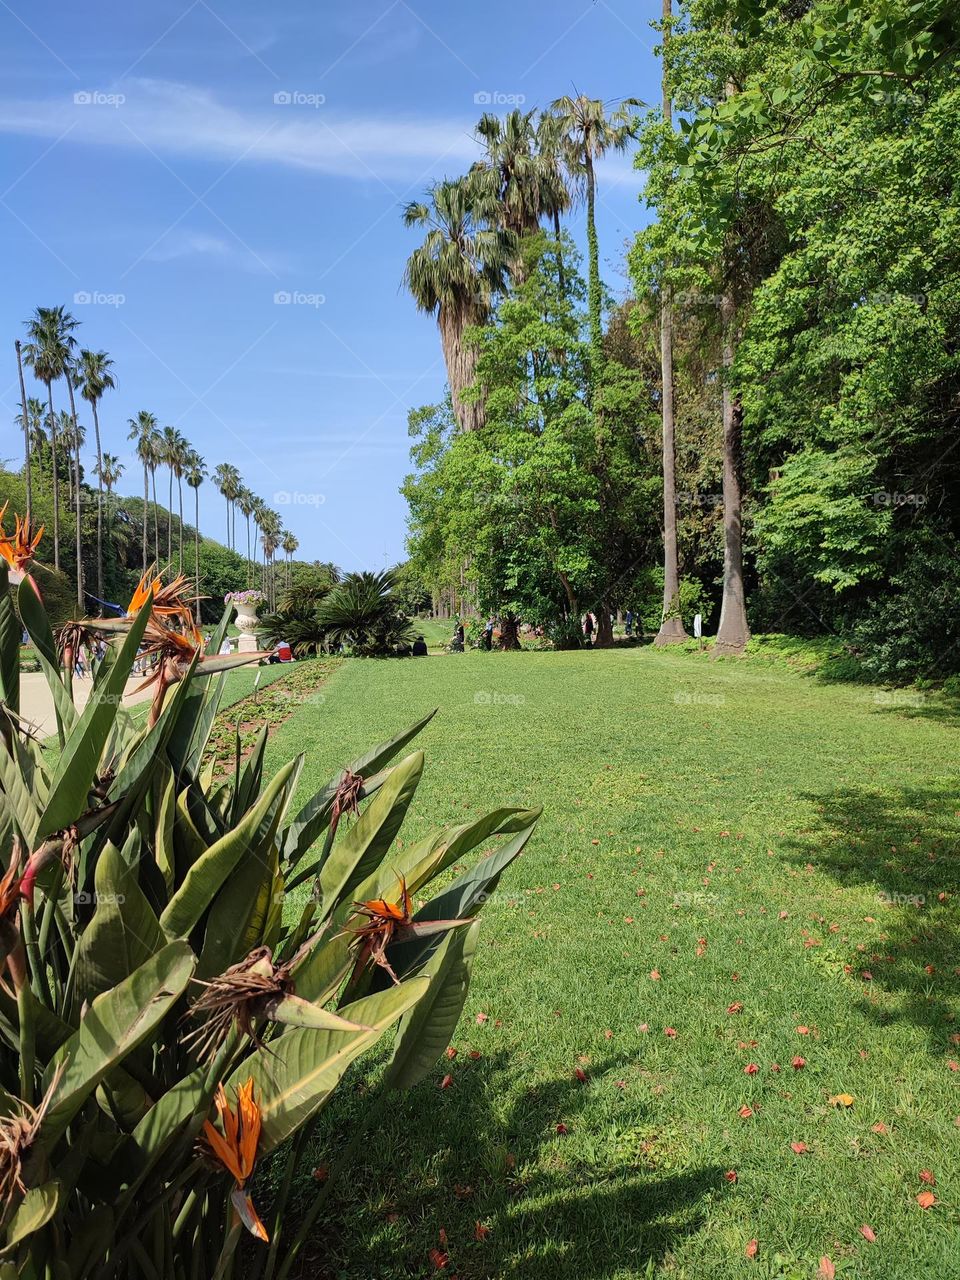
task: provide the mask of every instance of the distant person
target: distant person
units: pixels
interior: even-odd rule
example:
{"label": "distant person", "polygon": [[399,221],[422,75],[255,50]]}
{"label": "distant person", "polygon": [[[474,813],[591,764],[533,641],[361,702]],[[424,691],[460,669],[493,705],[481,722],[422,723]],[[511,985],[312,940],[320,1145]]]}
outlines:
{"label": "distant person", "polygon": [[633,633],[634,617],[632,610],[628,610],[625,615],[625,633],[627,637],[632,637]]}
{"label": "distant person", "polygon": [[418,635],[412,647],[412,656],[428,656],[428,650],[424,635]]}
{"label": "distant person", "polygon": [[585,616],[583,624],[583,631],[587,645],[591,645],[595,628],[595,620],[593,614],[588,611]]}
{"label": "distant person", "polygon": [[483,637],[485,650],[490,651],[492,648],[495,620],[492,616],[487,619],[484,629],[484,633]]}
{"label": "distant person", "polygon": [[220,647],[219,652],[220,655],[227,655],[232,653],[232,644],[229,637],[225,637]]}

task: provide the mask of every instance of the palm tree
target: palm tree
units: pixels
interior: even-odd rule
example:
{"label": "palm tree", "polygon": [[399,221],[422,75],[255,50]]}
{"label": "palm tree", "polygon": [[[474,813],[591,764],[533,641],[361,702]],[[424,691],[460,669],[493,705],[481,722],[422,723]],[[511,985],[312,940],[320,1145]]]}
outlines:
{"label": "palm tree", "polygon": [[[662,620],[655,642],[659,647],[688,639],[680,611],[676,487],[672,289],[668,280],[664,279],[661,286],[660,301],[661,388],[664,558],[664,582]],[[662,87],[662,112],[664,125],[672,131],[672,103],[668,79],[668,68],[672,18],[672,0],[663,0]]]}
{"label": "palm tree", "polygon": [[73,496],[75,507],[76,534],[75,539],[77,596],[78,604],[82,609],[85,603],[82,558],[82,527],[81,523],[82,505],[80,451],[85,441],[85,430],[72,415],[62,414],[61,418],[66,420],[63,425],[62,436],[68,450],[68,458],[72,455],[73,469]]}
{"label": "palm tree", "polygon": [[281,534],[281,545],[287,561],[286,567],[285,584],[288,589],[290,585],[292,558],[299,546],[299,542],[295,535],[288,530],[283,530]]}
{"label": "palm tree", "polygon": [[588,254],[588,304],[590,335],[592,385],[596,386],[603,364],[602,325],[602,288],[599,270],[599,254],[595,215],[596,197],[595,162],[611,149],[623,151],[638,129],[638,120],[631,109],[639,105],[635,99],[627,99],[608,115],[608,104],[582,95],[574,97],[564,96],[550,104],[562,136],[562,147],[567,171],[573,181],[584,188],[586,199]]}
{"label": "palm tree", "polygon": [[193,451],[187,440],[178,431],[177,436],[177,445],[173,453],[172,469],[177,482],[178,494],[178,512],[179,524],[178,557],[179,571],[182,572],[183,566],[183,504],[182,483],[186,464]]}
{"label": "palm tree", "polygon": [[251,530],[250,523],[256,501],[256,497],[250,489],[242,484],[237,491],[236,502],[238,508],[245,519],[246,525],[246,542],[247,580],[248,586],[252,586],[252,577],[253,569],[251,561]]}
{"label": "palm tree", "polygon": [[195,554],[195,613],[198,623],[200,616],[200,571],[199,548],[200,543],[199,526],[199,489],[207,473],[206,465],[203,459],[196,451],[190,450],[185,459],[183,467],[184,477],[189,487],[193,488],[195,493],[195,523],[194,532]]}
{"label": "palm tree", "polygon": [[38,398],[28,398],[21,402],[26,405],[26,411],[17,415],[16,422],[24,431],[25,441],[25,471],[26,499],[28,515],[32,509],[33,457],[34,453],[43,448],[47,439],[44,423],[44,405]]}
{"label": "palm tree", "polygon": [[[178,490],[183,469],[183,461],[189,451],[188,443],[180,432],[172,426],[165,426],[160,435],[158,447],[162,463],[168,467],[169,473],[168,505],[167,556],[168,563],[172,563],[173,486],[174,478],[178,479]],[[182,531],[181,529],[180,546],[180,564],[182,569]],[[182,488],[180,494],[180,518],[182,527]]]}
{"label": "palm tree", "polygon": [[143,466],[144,480],[144,497],[142,539],[142,569],[145,574],[148,564],[147,532],[148,524],[149,488],[149,476],[155,453],[155,443],[157,431],[157,419],[155,415],[142,409],[136,417],[128,420],[128,439],[135,442],[137,456]]}
{"label": "palm tree", "polygon": [[81,349],[76,374],[76,384],[82,396],[91,406],[95,435],[97,459],[96,473],[98,478],[96,553],[97,593],[100,598],[103,594],[102,515],[103,500],[102,453],[98,406],[105,391],[116,388],[115,378],[111,372],[113,362],[106,352]]}
{"label": "palm tree", "polygon": [[273,609],[275,600],[274,581],[274,556],[280,544],[281,524],[279,514],[264,506],[257,514],[257,523],[260,530],[264,557],[264,588],[269,607]]}
{"label": "palm tree", "polygon": [[25,322],[29,340],[22,350],[24,363],[33,369],[35,377],[46,385],[51,433],[54,523],[54,568],[59,571],[60,563],[59,530],[59,486],[56,429],[52,395],[52,383],[66,377],[69,385],[71,354],[76,342],[71,332],[79,323],[60,306],[52,308],[37,307],[33,317]]}
{"label": "palm tree", "polygon": [[[263,521],[268,517],[268,509],[263,499],[256,495],[253,500],[252,512],[253,520],[258,532],[262,534],[264,526]],[[253,585],[256,586],[256,564],[258,563],[257,540],[255,535],[253,544],[254,558],[254,564]],[[265,570],[261,578],[261,589],[266,589]]]}
{"label": "palm tree", "polygon": [[25,454],[24,471],[26,498],[26,515],[28,526],[31,522],[32,508],[31,447],[31,428],[30,403],[27,398],[25,389],[21,343],[18,338],[15,342],[21,400],[21,413],[18,417],[18,421],[24,431],[24,442]]}
{"label": "palm tree", "polygon": [[231,464],[221,463],[214,470],[212,477],[216,486],[226,501],[227,543],[228,548],[233,548],[231,517],[233,506],[242,485],[240,474],[236,467]]}
{"label": "palm tree", "polygon": [[98,479],[106,491],[107,530],[109,535],[112,530],[112,519],[110,515],[112,507],[112,496],[113,488],[118,482],[125,468],[117,455],[104,452],[96,468]]}
{"label": "palm tree", "polygon": [[558,271],[558,284],[562,295],[566,293],[561,234],[561,216],[571,208],[573,201],[564,157],[563,130],[557,117],[549,113],[542,113],[537,125],[536,139],[540,162],[541,198],[544,216],[551,218],[554,231]]}
{"label": "palm tree", "polygon": [[463,341],[466,328],[484,323],[490,316],[494,294],[504,289],[509,268],[516,258],[516,238],[498,223],[498,204],[469,177],[435,184],[428,190],[428,202],[411,202],[403,212],[404,225],[428,227],[423,244],[409,256],[403,280],[421,311],[436,315],[455,414],[461,429],[468,432],[482,426],[485,419],[482,404],[464,401],[464,392],[474,384],[478,350]]}
{"label": "palm tree", "polygon": [[73,464],[74,430],[73,422],[68,411],[60,410],[55,416],[56,420],[55,428],[61,449],[66,452],[68,495],[67,493],[68,507],[72,508],[74,504],[74,481]]}

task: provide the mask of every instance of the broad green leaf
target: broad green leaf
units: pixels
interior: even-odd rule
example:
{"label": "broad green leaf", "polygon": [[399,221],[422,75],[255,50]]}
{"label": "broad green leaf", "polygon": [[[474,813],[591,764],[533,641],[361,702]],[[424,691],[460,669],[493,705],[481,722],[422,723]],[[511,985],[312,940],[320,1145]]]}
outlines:
{"label": "broad green leaf", "polygon": [[21,627],[13,606],[13,601],[9,586],[9,573],[6,561],[0,558],[0,696],[5,705],[18,714],[20,707],[20,684],[19,667]]}
{"label": "broad green leaf", "polygon": [[76,1008],[120,983],[162,948],[166,940],[154,911],[138,884],[137,864],[129,865],[114,844],[108,844],[101,854],[95,870],[95,911],[78,944],[74,998]]}
{"label": "broad green leaf", "polygon": [[262,1115],[261,1153],[266,1154],[305,1124],[323,1105],[350,1064],[363,1052],[374,1045],[387,1029],[417,1003],[428,987],[428,979],[417,979],[360,1001],[341,1011],[348,1020],[371,1027],[369,1031],[354,1033],[328,1030],[296,1029],[287,1032],[270,1042],[271,1054],[257,1053],[239,1064],[228,1083],[234,1090],[252,1076]]}
{"label": "broad green leaf", "polygon": [[413,1087],[434,1067],[452,1038],[467,996],[480,925],[478,919],[466,929],[456,929],[446,935],[442,943],[423,970],[423,975],[429,979],[429,986],[424,996],[401,1020],[392,1057],[387,1071],[386,1085],[403,1090]]}
{"label": "broad green leaf", "polygon": [[[342,776],[343,771],[307,801],[288,827],[282,852],[283,860],[294,866],[307,853],[329,822],[332,802]],[[426,726],[436,713],[435,709],[428,715],[392,739],[380,744],[347,766],[346,770],[364,778],[364,795],[371,796],[386,778],[378,773],[402,748]]]}
{"label": "broad green leaf", "polygon": [[188,935],[242,858],[256,858],[263,862],[269,857],[262,834],[257,839],[261,821],[268,812],[296,766],[296,761],[290,761],[275,775],[259,800],[237,827],[228,832],[202,854],[187,871],[179,887],[161,916],[161,924],[168,937],[184,937]]}
{"label": "broad green leaf", "polygon": [[44,674],[51,692],[58,721],[64,732],[70,733],[79,715],[62,681],[55,643],[46,611],[29,582],[24,580],[18,589],[17,600],[19,614],[35,648]]}
{"label": "broad green leaf", "polygon": [[50,793],[38,826],[37,839],[69,826],[86,806],[87,797],[131,669],[149,616],[149,610],[145,607],[134,622],[107,676],[91,694],[87,704],[68,737],[51,780]]}
{"label": "broad green leaf", "polygon": [[55,1215],[60,1195],[60,1183],[54,1179],[39,1186],[28,1189],[20,1205],[6,1228],[5,1251],[10,1249],[42,1228]]}
{"label": "broad green leaf", "polygon": [[343,834],[343,819],[337,841],[320,874],[319,880],[321,911],[327,915],[348,898],[352,891],[367,878],[388,854],[412,800],[422,775],[424,761],[423,752],[414,752],[394,767],[389,777],[354,824]]}
{"label": "broad green leaf", "polygon": [[52,1086],[58,1070],[63,1069],[54,1089],[49,1110],[41,1123],[38,1141],[49,1151],[100,1081],[151,1035],[185,990],[195,968],[195,957],[186,942],[176,941],[170,943],[116,987],[98,996],[88,1008],[78,1030],[64,1043],[48,1066],[44,1078],[45,1090]]}

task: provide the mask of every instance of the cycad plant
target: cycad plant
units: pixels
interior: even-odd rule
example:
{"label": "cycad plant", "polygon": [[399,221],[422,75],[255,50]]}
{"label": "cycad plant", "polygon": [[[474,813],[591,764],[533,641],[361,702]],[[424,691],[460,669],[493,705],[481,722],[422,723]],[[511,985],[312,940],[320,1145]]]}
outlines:
{"label": "cycad plant", "polygon": [[[297,808],[293,801],[304,757],[289,760],[269,781],[264,776],[265,731],[245,761],[239,751],[229,776],[216,778],[204,755],[219,700],[220,672],[237,659],[217,655],[230,609],[203,652],[181,594],[184,584],[145,577],[124,620],[71,623],[55,639],[29,573],[35,539],[20,521],[15,537],[0,539],[0,835],[5,867],[0,890],[0,1278],[116,1277],[120,1280],[217,1280],[229,1276],[244,1232],[257,1236],[262,1275],[286,1277],[313,1218],[309,1211],[294,1234],[284,1220],[285,1203],[310,1126],[354,1060],[397,1027],[383,1090],[410,1087],[431,1070],[453,1034],[467,991],[481,905],[530,836],[538,813],[509,807],[402,847],[396,838],[422,775],[421,751],[391,765],[425,720],[355,760]],[[59,744],[45,750],[19,719],[19,612],[35,646],[58,712]],[[68,676],[74,652],[96,630],[110,641],[83,711],[73,705]],[[143,723],[123,708],[121,698],[138,651],[154,656],[155,712]],[[288,1161],[272,1204],[251,1185],[258,1163],[284,1147]],[[429,900],[424,892],[437,876],[498,835],[506,839]],[[20,584],[14,608],[7,567]]]}

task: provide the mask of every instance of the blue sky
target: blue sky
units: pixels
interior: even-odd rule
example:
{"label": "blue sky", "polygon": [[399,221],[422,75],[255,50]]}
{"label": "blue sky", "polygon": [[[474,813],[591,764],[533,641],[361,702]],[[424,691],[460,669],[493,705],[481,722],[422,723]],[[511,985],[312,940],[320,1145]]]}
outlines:
{"label": "blue sky", "polygon": [[[34,306],[64,303],[82,323],[79,339],[114,356],[119,387],[102,406],[105,447],[128,463],[121,490],[138,492],[136,465],[126,441],[126,420],[143,407],[182,430],[209,464],[230,460],[299,537],[304,558],[333,559],[347,568],[384,566],[403,556],[405,505],[396,490],[408,466],[407,409],[441,397],[445,378],[434,321],[418,313],[400,287],[404,261],[418,239],[400,223],[400,209],[432,180],[464,172],[478,153],[471,131],[482,110],[541,105],[566,92],[657,101],[658,77],[649,22],[660,10],[659,0],[554,0],[550,5],[489,0],[481,6],[426,0],[352,0],[348,5],[293,0],[271,7],[246,1],[61,4],[0,0],[2,86],[0,90],[0,221],[5,267],[0,319],[10,358],[0,385],[7,443],[0,456],[17,458],[18,391],[12,344]],[[625,244],[644,216],[629,158],[617,157],[602,167],[599,218],[603,275],[616,294],[627,290],[622,271]],[[201,492],[201,526],[222,537],[224,504],[209,483]],[[582,213],[570,228],[582,240]]]}

